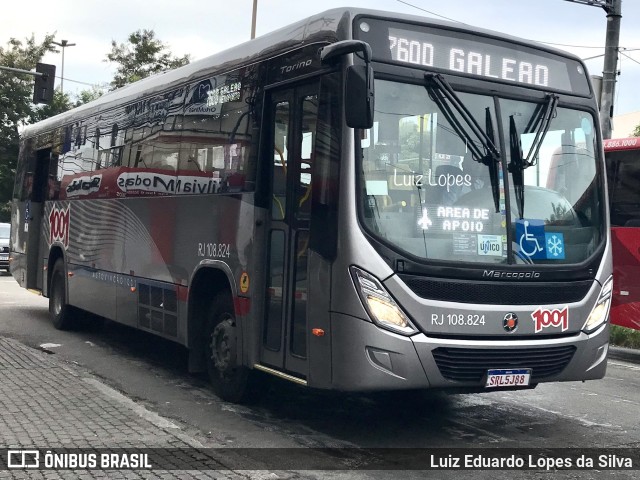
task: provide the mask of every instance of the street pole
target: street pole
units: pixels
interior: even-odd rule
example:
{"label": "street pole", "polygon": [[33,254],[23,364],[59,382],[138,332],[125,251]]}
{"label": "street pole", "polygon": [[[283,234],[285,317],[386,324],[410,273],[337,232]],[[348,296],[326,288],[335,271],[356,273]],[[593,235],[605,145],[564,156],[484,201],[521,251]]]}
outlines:
{"label": "street pole", "polygon": [[257,1],[259,0],[253,0],[253,7],[252,20],[251,35],[251,39],[255,39],[256,26],[257,6]]}
{"label": "street pole", "polygon": [[612,121],[614,102],[614,95],[617,72],[617,67],[619,43],[621,19],[621,6],[622,0],[612,0],[610,8],[606,9],[607,13],[607,25],[605,51],[603,72],[602,91],[600,109],[600,121],[603,138],[607,139],[611,138],[612,132]]}
{"label": "street pole", "polygon": [[52,43],[62,48],[62,53],[61,76],[61,86],[60,84],[61,93],[64,94],[63,81],[64,83],[64,68],[65,48],[73,46],[77,45],[74,43],[70,43],[69,44],[67,40],[62,40],[59,42],[53,41]]}
{"label": "street pole", "polygon": [[570,2],[593,6],[601,7],[607,12],[607,24],[603,72],[602,87],[600,98],[600,123],[603,139],[611,139],[612,129],[613,103],[615,86],[617,74],[617,65],[619,45],[620,27],[622,14],[621,9],[622,0],[565,0]]}

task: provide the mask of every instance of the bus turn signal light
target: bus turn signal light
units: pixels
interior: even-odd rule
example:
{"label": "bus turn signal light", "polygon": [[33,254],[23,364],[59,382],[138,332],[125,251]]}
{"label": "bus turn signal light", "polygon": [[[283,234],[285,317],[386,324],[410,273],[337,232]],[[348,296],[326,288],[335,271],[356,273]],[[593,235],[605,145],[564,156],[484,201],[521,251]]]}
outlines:
{"label": "bus turn signal light", "polygon": [[313,328],[312,331],[312,333],[314,336],[321,337],[325,335],[325,331],[323,329],[317,328]]}

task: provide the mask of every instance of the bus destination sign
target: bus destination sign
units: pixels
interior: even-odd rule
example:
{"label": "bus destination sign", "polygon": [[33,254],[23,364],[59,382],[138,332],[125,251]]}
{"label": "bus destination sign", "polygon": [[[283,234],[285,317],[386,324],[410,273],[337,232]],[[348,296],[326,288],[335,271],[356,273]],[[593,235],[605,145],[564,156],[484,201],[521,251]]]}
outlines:
{"label": "bus destination sign", "polygon": [[557,86],[570,87],[566,64],[519,50],[469,40],[449,38],[431,34],[422,34],[412,31],[389,28],[389,40],[392,59],[400,62],[441,68],[457,72],[549,88],[552,77]]}
{"label": "bus destination sign", "polygon": [[374,59],[401,63],[419,67],[430,67],[451,72],[482,77],[491,80],[538,88],[571,92],[588,95],[590,91],[587,74],[579,61],[549,52],[506,40],[458,31],[398,23],[392,24],[378,19],[366,19],[359,22],[359,37],[372,45]]}

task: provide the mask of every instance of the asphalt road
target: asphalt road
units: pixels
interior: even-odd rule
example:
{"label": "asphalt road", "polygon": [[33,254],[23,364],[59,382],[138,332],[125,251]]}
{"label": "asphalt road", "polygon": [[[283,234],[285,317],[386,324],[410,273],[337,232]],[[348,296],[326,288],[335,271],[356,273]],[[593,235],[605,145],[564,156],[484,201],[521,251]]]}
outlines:
{"label": "asphalt road", "polygon": [[[0,336],[10,337],[35,348],[43,348],[90,371],[137,402],[161,415],[180,423],[184,430],[207,446],[218,447],[419,448],[449,447],[454,448],[500,448],[506,451],[516,448],[590,448],[619,447],[640,451],[640,365],[621,359],[610,359],[607,374],[604,380],[540,385],[535,390],[464,395],[435,392],[364,395],[318,392],[275,380],[269,383],[262,397],[253,406],[237,406],[220,401],[208,388],[205,377],[187,374],[187,356],[184,349],[158,337],[94,318],[75,332],[56,331],[48,321],[47,300],[19,288],[10,276],[0,276]],[[468,478],[491,479],[529,478],[632,479],[640,477],[640,471],[606,470],[599,469],[558,471],[395,471],[349,470],[348,466],[358,464],[359,458],[335,459],[341,470],[289,473],[284,478]]]}

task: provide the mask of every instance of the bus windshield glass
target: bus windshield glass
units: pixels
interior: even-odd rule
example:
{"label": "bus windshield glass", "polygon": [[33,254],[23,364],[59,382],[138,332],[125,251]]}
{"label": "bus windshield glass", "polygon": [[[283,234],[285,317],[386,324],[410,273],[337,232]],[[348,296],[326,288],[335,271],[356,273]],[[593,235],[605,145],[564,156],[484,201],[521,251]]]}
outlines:
{"label": "bus windshield glass", "polygon": [[[470,262],[485,264],[547,264],[580,263],[591,255],[603,239],[602,194],[597,175],[593,117],[588,113],[565,108],[557,108],[544,136],[533,121],[544,104],[512,101],[475,94],[455,92],[478,125],[495,137],[496,146],[503,137],[508,145],[500,149],[497,189],[491,179],[491,162],[482,162],[472,152],[483,148],[477,136],[461,135],[460,124],[465,125],[456,112],[443,112],[424,86],[376,80],[376,110],[373,128],[365,132],[361,141],[362,219],[367,230],[395,250],[423,260]],[[510,162],[509,134],[515,132],[525,157],[533,147],[537,152],[530,165],[520,171],[522,181],[514,182],[508,166]],[[524,211],[520,213],[516,196],[518,182],[522,190]]]}

